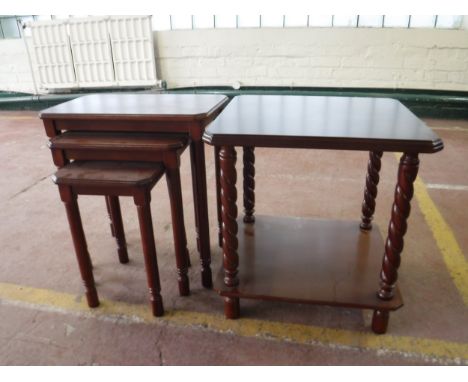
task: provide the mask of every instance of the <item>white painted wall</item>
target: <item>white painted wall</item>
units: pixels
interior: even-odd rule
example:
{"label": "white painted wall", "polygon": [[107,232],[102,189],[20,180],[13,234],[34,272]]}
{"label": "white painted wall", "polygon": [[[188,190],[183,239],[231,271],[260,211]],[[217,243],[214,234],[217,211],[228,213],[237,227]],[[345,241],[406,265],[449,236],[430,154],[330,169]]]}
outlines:
{"label": "white painted wall", "polygon": [[35,91],[34,85],[25,45],[23,39],[0,39],[0,91],[10,91],[30,93],[34,93]]}
{"label": "white painted wall", "polygon": [[264,28],[260,29],[240,29],[171,31],[155,33],[157,58],[161,77],[167,81],[169,87],[208,85],[231,85],[238,81],[245,86],[297,86],[364,87],[460,90],[468,90],[468,31],[462,30],[353,28]]}
{"label": "white painted wall", "polygon": [[[468,91],[468,30],[343,28],[269,28],[255,29],[243,28],[237,29],[154,31],[157,63],[159,78],[165,80],[170,88],[190,86],[211,86],[232,85],[237,82],[244,86],[300,86],[393,88],[455,90]],[[23,41],[19,39],[0,40],[0,90],[17,91],[34,93],[33,81]]]}

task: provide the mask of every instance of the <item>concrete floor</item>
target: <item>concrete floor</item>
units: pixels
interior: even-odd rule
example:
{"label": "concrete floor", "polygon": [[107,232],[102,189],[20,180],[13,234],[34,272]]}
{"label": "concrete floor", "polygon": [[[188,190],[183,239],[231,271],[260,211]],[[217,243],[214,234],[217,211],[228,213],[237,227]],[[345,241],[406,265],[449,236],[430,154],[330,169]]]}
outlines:
{"label": "concrete floor", "polygon": [[[222,299],[214,292],[202,289],[200,282],[195,239],[189,156],[184,154],[181,167],[185,215],[192,266],[190,273],[192,297],[178,297],[173,252],[170,212],[165,182],[160,182],[153,191],[152,208],[166,317],[158,319],[150,317],[136,211],[130,198],[121,198],[130,259],[129,265],[119,265],[107,220],[104,199],[100,197],[80,197],[80,206],[89,248],[94,264],[99,295],[104,302],[101,307],[90,311],[83,302],[83,292],[64,210],[50,176],[54,171],[45,133],[36,112],[0,112],[0,365],[121,365],[125,364],[156,365],[363,365],[468,364],[467,288],[468,218],[468,122],[458,121],[426,120],[445,141],[445,150],[437,155],[421,155],[420,184],[415,192],[399,280],[406,306],[391,315],[388,334],[376,337],[370,330],[371,311],[241,300],[242,320],[230,321],[224,320]],[[256,149],[257,213],[359,220],[368,153],[352,152]],[[388,152],[383,158],[375,221],[382,233],[386,233],[396,176],[397,162],[396,156]],[[206,146],[213,273],[220,267],[221,253],[215,242],[217,238],[213,155],[212,147]]]}

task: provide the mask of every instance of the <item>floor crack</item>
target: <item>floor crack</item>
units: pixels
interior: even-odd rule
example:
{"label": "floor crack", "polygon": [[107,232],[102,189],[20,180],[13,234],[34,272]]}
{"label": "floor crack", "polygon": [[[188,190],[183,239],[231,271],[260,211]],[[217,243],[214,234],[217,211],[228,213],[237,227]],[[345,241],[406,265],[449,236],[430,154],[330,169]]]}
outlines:
{"label": "floor crack", "polygon": [[162,350],[160,348],[159,350],[159,365],[162,366],[164,365],[163,360],[162,354]]}
{"label": "floor crack", "polygon": [[37,180],[30,185],[24,188],[13,195],[7,200],[9,201],[26,192],[44,180],[50,177],[53,174],[49,174]]}
{"label": "floor crack", "polygon": [[165,362],[164,361],[163,354],[161,346],[161,339],[162,341],[164,334],[165,336],[165,330],[163,330],[167,327],[167,323],[163,323],[158,334],[157,335],[156,340],[154,345],[157,353],[156,357],[157,357],[158,362],[159,366],[164,366]]}

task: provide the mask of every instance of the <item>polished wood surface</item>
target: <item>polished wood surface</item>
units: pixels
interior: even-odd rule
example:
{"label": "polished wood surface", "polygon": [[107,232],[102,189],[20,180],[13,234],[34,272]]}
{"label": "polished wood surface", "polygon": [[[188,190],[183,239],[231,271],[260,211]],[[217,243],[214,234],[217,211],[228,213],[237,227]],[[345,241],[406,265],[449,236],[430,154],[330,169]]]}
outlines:
{"label": "polished wood surface", "polygon": [[216,191],[217,210],[218,230],[218,246],[222,248],[223,243],[222,228],[222,216],[221,193],[221,183],[220,162],[219,155],[220,147],[215,145],[214,150],[215,175]]}
{"label": "polished wood surface", "polygon": [[[133,161],[156,162],[156,167],[160,168],[161,162],[164,164],[171,206],[179,288],[180,295],[186,296],[190,294],[189,288],[188,269],[190,265],[183,211],[182,195],[179,170],[180,156],[187,146],[188,142],[187,136],[179,136],[175,134],[169,134],[98,132],[66,132],[51,139],[49,145],[55,158],[63,157],[67,160],[90,161],[114,161],[118,163],[124,161]],[[119,250],[119,258],[126,260],[123,251],[125,240],[123,229],[119,230],[117,226],[121,224],[120,209],[113,213],[111,206],[119,206],[118,196],[106,196],[111,230],[117,241]],[[55,161],[57,166],[64,165],[59,161]]]}
{"label": "polished wood surface", "polygon": [[403,105],[398,100],[384,98],[299,96],[243,95],[235,98],[228,104],[222,114],[206,129],[203,140],[208,143],[219,146],[226,145],[267,147],[341,149],[375,151],[398,151],[428,153],[440,151],[443,147],[443,143],[437,135]]}
{"label": "polished wood surface", "polygon": [[173,228],[176,251],[175,250],[180,295],[186,295],[190,293],[187,271],[188,263],[188,254],[187,250],[180,184],[179,163],[175,160],[168,169],[160,163],[156,163],[89,161],[74,161],[59,169],[52,178],[59,187],[59,192],[67,210],[67,214],[82,278],[84,283],[89,307],[95,307],[99,305],[99,301],[94,281],[91,259],[88,252],[77,201],[78,195],[105,195],[113,223],[113,232],[117,242],[120,263],[128,263],[128,258],[125,237],[118,196],[132,196],[137,207],[147,276],[148,288],[153,315],[160,316],[164,313],[156,254],[156,249],[152,224],[150,203],[151,199],[151,189],[167,170],[168,174],[168,188],[170,196]]}
{"label": "polished wood surface", "polygon": [[88,251],[87,244],[82,224],[79,208],[77,201],[77,196],[69,186],[59,186],[59,191],[61,199],[64,204],[66,211],[73,242],[76,256],[78,263],[81,276],[85,289],[85,293],[88,305],[91,308],[96,307],[100,304],[95,284],[92,268],[93,268],[91,259]]}
{"label": "polished wood surface", "polygon": [[381,160],[383,153],[371,151],[369,154],[368,168],[365,185],[364,195],[364,199],[362,204],[361,229],[366,230],[372,229],[372,223],[373,215],[375,211],[376,204],[376,200],[378,189],[378,185],[380,178],[379,174],[381,167]]}
{"label": "polished wood surface", "polygon": [[238,234],[237,218],[238,212],[236,203],[237,199],[237,191],[235,185],[237,178],[237,174],[235,166],[237,159],[237,155],[235,149],[231,147],[225,147],[223,146],[220,151],[221,186],[222,216],[223,223],[222,227],[223,235],[223,255],[224,281],[225,285],[230,287],[238,285],[239,281],[237,276],[239,259],[237,253],[238,243],[237,232]]}
{"label": "polished wood surface", "polygon": [[[48,138],[54,138],[66,131],[153,133],[175,134],[179,138],[181,133],[190,139],[190,144],[196,232],[197,236],[197,247],[200,253],[202,281],[202,285],[207,288],[212,288],[212,278],[210,266],[211,259],[204,148],[202,136],[206,126],[214,120],[229,102],[229,98],[221,95],[187,94],[107,94],[103,93],[78,98],[42,111],[41,115]],[[78,157],[83,160],[94,160],[97,156],[101,160],[111,160],[160,161],[160,157],[149,159],[149,153],[156,155],[157,151],[138,149],[133,151],[119,150],[114,148],[105,150],[101,148],[82,150],[68,148],[67,150],[53,149],[54,164],[62,166],[73,157]]]}
{"label": "polished wood surface", "polygon": [[131,133],[109,132],[87,132],[66,132],[50,139],[49,146],[52,151],[52,155],[56,166],[60,167],[71,160],[106,161],[127,161],[150,162],[163,162],[166,167],[170,166],[175,163],[179,163],[179,158],[187,146],[189,141],[187,136],[174,134]]}
{"label": "polished wood surface", "polygon": [[378,295],[382,300],[388,300],[393,298],[398,275],[398,271],[401,261],[401,253],[404,247],[404,236],[407,230],[407,219],[409,218],[411,207],[410,203],[413,196],[414,190],[413,184],[416,179],[419,167],[419,159],[417,154],[410,154],[404,153],[401,157],[399,165],[397,186],[396,185],[389,226],[387,239],[385,245],[385,253],[383,259],[382,266],[380,288]]}
{"label": "polished wood surface", "polygon": [[111,197],[107,196],[105,198],[107,214],[108,214],[109,223],[111,234],[114,238],[115,236],[115,231],[114,226],[112,220],[112,216],[110,202],[110,198]]}
{"label": "polished wood surface", "polygon": [[194,94],[115,94],[100,94],[86,95],[41,111],[40,118],[47,119],[79,119],[83,118],[104,119],[114,118],[118,119],[161,120],[167,119],[181,121],[206,119],[220,107],[228,98],[222,95]]}
{"label": "polished wood surface", "polygon": [[206,288],[211,289],[213,284],[211,266],[211,248],[209,231],[208,204],[206,185],[205,149],[202,141],[192,141],[190,148],[192,175],[192,183],[195,202],[194,207],[196,219],[197,245],[200,255],[202,285]]}
{"label": "polished wood surface", "polygon": [[[386,333],[390,312],[403,304],[396,284],[413,192],[413,183],[417,174],[419,153],[433,153],[443,149],[443,141],[397,100],[376,98],[277,96],[239,96],[231,102],[217,120],[206,129],[203,140],[214,146],[220,163],[217,181],[222,207],[222,231],[223,267],[216,278],[215,287],[223,297],[225,317],[233,319],[240,317],[240,298],[249,298],[373,309],[372,330],[379,334]],[[244,147],[244,194],[245,215],[250,222],[254,207],[254,147],[299,148],[351,150],[364,150],[370,152],[360,223],[309,220],[296,218],[256,218],[254,224],[247,224],[238,219],[236,178],[236,146]],[[386,245],[377,229],[371,230],[383,151],[403,151]]]}
{"label": "polished wood surface", "polygon": [[131,186],[145,185],[156,182],[164,173],[164,167],[160,164],[151,163],[131,162],[97,161],[75,161],[61,168],[54,174],[53,179],[56,184],[90,186],[105,183],[108,187]]}
{"label": "polished wood surface", "polygon": [[397,287],[395,291],[395,297],[389,301],[381,300],[376,294],[381,263],[381,255],[384,242],[379,230],[361,231],[357,221],[340,221],[256,215],[255,224],[245,224],[240,217],[237,222],[239,229],[237,250],[239,259],[237,286],[231,287],[225,284],[226,271],[222,267],[215,280],[214,288],[223,296],[305,303],[384,310],[397,310],[403,303]]}
{"label": "polished wood surface", "polygon": [[116,240],[118,250],[118,254],[120,263],[125,264],[129,262],[124,228],[120,205],[118,196],[109,196],[105,198],[108,202],[110,215],[112,224],[111,225],[112,228],[111,231]]}
{"label": "polished wood surface", "polygon": [[244,215],[244,223],[254,223],[255,219],[254,213],[255,201],[255,158],[254,147],[245,146],[243,149],[243,193]]}
{"label": "polished wood surface", "polygon": [[372,321],[371,326],[374,333],[379,334],[385,334],[387,330],[388,326],[389,318],[389,311],[376,309],[373,313]]}
{"label": "polished wood surface", "polygon": [[157,317],[164,315],[163,299],[162,301],[161,290],[156,250],[152,221],[150,203],[151,199],[150,190],[145,190],[145,192],[134,196],[134,201],[137,208],[144,257],[146,274],[151,307],[153,315]]}
{"label": "polished wood surface", "polygon": [[190,294],[188,273],[188,267],[190,266],[189,253],[187,247],[187,242],[184,218],[182,193],[179,166],[178,162],[170,163],[166,166],[166,177],[168,190],[170,201],[173,230],[177,267],[179,292],[181,296],[187,296]]}
{"label": "polished wood surface", "polygon": [[50,149],[70,149],[109,150],[127,151],[131,150],[148,151],[160,151],[183,148],[187,141],[187,137],[180,136],[146,133],[137,133],[113,132],[109,133],[101,132],[65,132],[51,139],[49,145]]}

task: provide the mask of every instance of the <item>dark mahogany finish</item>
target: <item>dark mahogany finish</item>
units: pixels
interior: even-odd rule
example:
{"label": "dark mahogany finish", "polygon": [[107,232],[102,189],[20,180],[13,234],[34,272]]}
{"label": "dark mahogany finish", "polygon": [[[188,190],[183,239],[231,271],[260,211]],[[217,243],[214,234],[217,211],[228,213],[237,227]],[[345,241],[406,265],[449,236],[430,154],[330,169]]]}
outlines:
{"label": "dark mahogany finish", "polygon": [[[57,171],[53,177],[54,182],[58,185],[61,197],[65,205],[82,278],[85,286],[88,303],[89,307],[97,307],[99,302],[94,282],[91,262],[87,247],[77,202],[77,196],[81,194],[88,195],[109,195],[111,211],[117,196],[133,196],[138,212],[150,299],[153,315],[160,316],[164,314],[159,277],[150,208],[151,190],[164,173],[164,166],[153,163],[129,162],[76,161],[66,165]],[[122,226],[114,220],[115,233],[117,238]]]}
{"label": "dark mahogany finish", "polygon": [[219,117],[206,130],[204,136],[205,142],[217,146],[229,145],[236,146],[337,149],[375,151],[390,151],[430,153],[442,150],[444,144],[439,137],[397,100],[382,98],[297,96],[255,96],[246,95],[234,98]]}
{"label": "dark mahogany finish", "polygon": [[[115,133],[109,132],[105,133],[87,132],[66,132],[51,139],[49,144],[56,165],[60,167],[70,160],[81,160],[104,161],[111,160],[151,162],[158,164],[164,163],[171,208],[175,249],[179,279],[180,295],[189,295],[187,268],[190,264],[184,220],[180,175],[179,170],[180,156],[187,146],[188,142],[187,138],[183,136],[154,134],[150,133]],[[126,252],[125,238],[118,197],[114,196],[105,196],[111,221],[111,231],[116,238],[119,250],[119,257],[121,261],[125,261],[124,247]],[[60,158],[65,158],[64,164]]]}
{"label": "dark mahogany finish", "polygon": [[407,230],[407,220],[410,214],[411,209],[410,202],[414,194],[413,184],[417,176],[419,165],[418,155],[404,153],[400,160],[398,175],[398,181],[395,190],[394,202],[392,207],[391,218],[388,230],[388,236],[385,245],[385,254],[383,259],[381,277],[381,287],[378,293],[379,298],[386,300],[392,299],[394,294],[394,289],[397,278],[397,273],[401,260],[400,256],[404,246],[404,236]]}
{"label": "dark mahogany finish", "polygon": [[217,113],[219,106],[227,101],[227,97],[220,95],[194,94],[134,94],[113,93],[109,94],[98,94],[83,96],[41,111],[40,115],[41,119],[80,119],[107,120],[111,119],[126,120],[126,119],[139,121],[143,120],[152,121],[183,121],[204,120],[212,115]]}
{"label": "dark mahogany finish", "polygon": [[64,204],[66,211],[71,233],[77,259],[81,276],[85,289],[88,306],[92,308],[96,307],[100,304],[95,285],[92,269],[92,262],[88,250],[84,232],[82,225],[79,209],[77,202],[77,195],[68,187],[61,187],[59,188],[61,200]]}
{"label": "dark mahogany finish", "polygon": [[376,204],[375,199],[376,199],[378,190],[377,187],[380,179],[379,172],[381,168],[381,158],[383,154],[382,152],[369,152],[368,170],[366,180],[364,195],[364,198],[362,206],[361,229],[365,230],[369,230],[373,227],[371,223],[375,209]]}
{"label": "dark mahogany finish", "polygon": [[245,146],[243,149],[243,191],[244,213],[244,219],[243,219],[245,223],[254,223],[255,219],[254,215],[255,197],[255,160],[254,147]]}
{"label": "dark mahogany finish", "polygon": [[[235,184],[237,179],[237,174],[235,166],[237,157],[234,147],[226,146],[222,146],[219,153],[219,157],[221,174],[221,197],[222,207],[223,259],[224,274],[223,277],[224,284],[228,287],[235,287],[240,283],[237,276],[238,272],[239,258],[237,253],[238,245],[238,240],[237,236],[238,230],[237,218],[238,212],[236,203],[237,199],[237,192]],[[225,314],[227,318],[235,319],[239,317],[240,311],[240,302],[238,296],[225,296]]]}
{"label": "dark mahogany finish", "polygon": [[236,220],[238,212],[236,203],[237,199],[237,191],[235,185],[237,178],[237,174],[235,166],[237,155],[235,149],[231,147],[222,147],[220,151],[221,185],[222,189],[221,193],[223,224],[223,248],[224,254],[223,258],[225,271],[224,281],[227,286],[235,286],[238,284],[237,273],[238,259],[237,252],[238,244],[237,233],[238,229]]}
{"label": "dark mahogany finish", "polygon": [[353,308],[376,309],[387,311],[395,310],[403,305],[402,299],[397,287],[393,299],[387,301],[376,298],[375,294],[381,263],[381,255],[384,241],[378,229],[362,233],[356,221],[347,221],[312,219],[258,215],[255,224],[244,223],[242,218],[237,219],[239,231],[238,246],[238,281],[235,288],[228,288],[225,282],[225,272],[220,270],[215,280],[214,288],[223,296],[234,298],[239,297],[302,303],[323,304]]}
{"label": "dark mahogany finish", "polygon": [[123,264],[128,263],[129,261],[127,250],[126,242],[123,223],[119,201],[118,196],[106,196],[106,200],[108,201],[109,210],[111,218],[111,225],[112,227],[111,232],[115,238],[117,243],[119,260]]}
{"label": "dark mahogany finish", "polygon": [[214,147],[215,163],[215,169],[216,189],[217,209],[218,231],[218,244],[221,249],[223,245],[222,226],[222,216],[221,193],[220,169],[220,164],[219,155],[220,147],[216,146]]}
{"label": "dark mahogany finish", "polygon": [[373,315],[371,326],[374,333],[379,334],[385,334],[387,330],[388,326],[389,316],[389,311],[382,310],[376,309],[378,310],[374,310]]}
{"label": "dark mahogany finish", "polygon": [[[190,148],[192,164],[192,177],[197,234],[197,240],[202,266],[202,284],[208,288],[212,287],[208,212],[206,190],[206,176],[204,152],[202,137],[205,127],[215,119],[229,101],[227,97],[220,95],[187,94],[96,94],[78,98],[42,111],[39,115],[43,120],[47,135],[52,138],[64,131],[123,132],[135,132],[182,134],[190,138]],[[65,161],[61,152],[56,152],[54,158],[55,163]],[[124,160],[126,159],[112,157],[107,160]]]}
{"label": "dark mahogany finish", "polygon": [[[111,234],[114,238],[115,237],[114,226],[113,224],[110,206],[109,197],[106,196],[105,199],[107,212],[108,214],[110,228]],[[61,167],[60,165],[59,167]]]}
{"label": "dark mahogany finish", "polygon": [[70,155],[76,150],[97,151],[103,151],[119,153],[132,151],[134,155],[140,152],[142,156],[142,161],[153,161],[150,154],[164,153],[167,150],[177,150],[183,148],[187,145],[187,137],[181,134],[177,135],[171,134],[143,133],[113,132],[67,132],[59,135],[51,139],[49,146],[52,150],[58,149],[67,150]]}
{"label": "dark mahogany finish", "polygon": [[[418,153],[434,153],[443,149],[443,141],[397,100],[376,98],[277,96],[238,96],[228,105],[218,119],[205,131],[204,141],[216,147],[221,165],[220,182],[222,206],[223,266],[215,282],[215,288],[225,299],[225,315],[229,318],[238,318],[240,313],[239,298],[250,298],[373,309],[372,330],[376,333],[386,333],[390,312],[403,306],[401,296],[396,285],[397,275],[413,190],[413,183],[417,175]],[[236,160],[235,146],[353,150],[364,150],[370,152],[361,226],[357,223],[305,219],[256,217],[255,224],[242,224],[237,221]],[[385,246],[378,230],[370,230],[379,178],[380,159],[384,151],[401,151],[405,153],[401,160],[388,236]],[[243,172],[247,177],[252,176],[244,184],[249,184],[255,174],[252,170]],[[385,251],[383,262],[378,259],[383,247]],[[247,203],[246,211],[253,210],[253,203]],[[254,163],[252,159],[246,159],[246,163]],[[246,151],[247,157],[254,153]],[[236,237],[240,226],[241,234]]]}
{"label": "dark mahogany finish", "polygon": [[[249,223],[254,223],[255,219],[254,215],[255,197],[255,160],[254,147],[243,147],[243,190],[244,212],[244,222]],[[223,244],[222,225],[222,213],[221,190],[221,184],[220,175],[221,171],[219,161],[220,163],[219,154],[220,148],[215,145],[215,166],[217,206],[218,230],[219,234],[218,241],[219,246],[222,248]]]}

